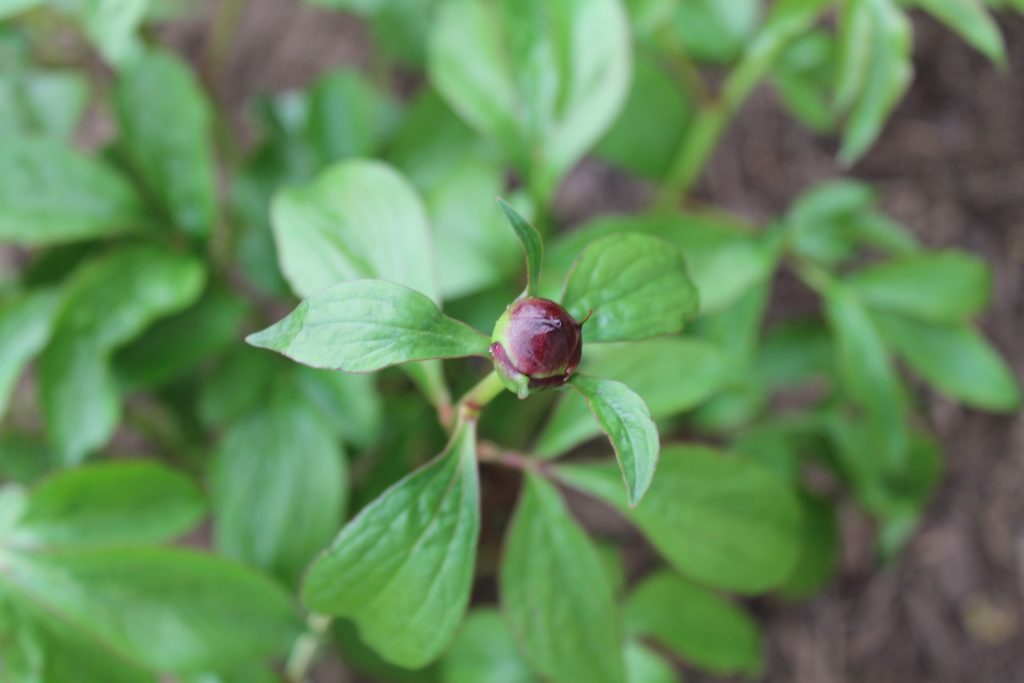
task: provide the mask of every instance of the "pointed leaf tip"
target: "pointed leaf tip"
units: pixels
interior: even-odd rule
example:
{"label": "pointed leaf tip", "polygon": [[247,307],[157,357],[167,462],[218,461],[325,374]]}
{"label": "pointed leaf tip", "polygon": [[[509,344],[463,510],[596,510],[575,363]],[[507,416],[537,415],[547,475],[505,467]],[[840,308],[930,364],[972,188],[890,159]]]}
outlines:
{"label": "pointed leaf tip", "polygon": [[540,275],[543,257],[543,241],[538,231],[528,222],[509,204],[502,197],[497,197],[498,204],[521,242],[525,255],[527,267],[527,278],[526,295],[533,296],[538,291]]}
{"label": "pointed leaf tip", "polygon": [[617,458],[626,488],[629,507],[635,509],[652,483],[660,451],[660,439],[649,410],[643,399],[622,382],[576,374],[570,383],[582,394],[595,418],[611,442]]}
{"label": "pointed leaf tip", "polygon": [[451,358],[488,355],[489,338],[466,324],[444,315],[433,301],[423,294],[398,284],[380,280],[358,280],[338,284],[315,292],[286,317],[266,329],[249,335],[245,340],[252,345],[276,351],[308,366],[333,369],[351,373],[371,372],[395,365],[438,358]]}

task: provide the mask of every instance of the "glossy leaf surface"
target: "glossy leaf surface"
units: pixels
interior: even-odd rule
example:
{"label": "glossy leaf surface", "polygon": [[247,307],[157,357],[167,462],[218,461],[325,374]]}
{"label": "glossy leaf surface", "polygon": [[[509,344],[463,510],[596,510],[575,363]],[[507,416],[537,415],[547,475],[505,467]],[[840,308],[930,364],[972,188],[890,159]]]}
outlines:
{"label": "glossy leaf surface", "polygon": [[535,475],[528,475],[521,499],[509,530],[500,575],[500,585],[502,612],[527,659],[542,676],[557,681],[592,681],[596,683],[625,683],[618,612],[609,578],[593,541],[571,517],[558,492],[553,485]]}
{"label": "glossy leaf surface", "polygon": [[386,660],[403,667],[418,668],[437,658],[454,637],[467,606],[474,567],[479,523],[479,489],[475,451],[475,426],[470,422],[458,430],[444,453],[398,482],[373,501],[345,526],[332,545],[317,559],[306,574],[302,592],[304,602],[311,610],[349,618],[358,626],[361,638]]}

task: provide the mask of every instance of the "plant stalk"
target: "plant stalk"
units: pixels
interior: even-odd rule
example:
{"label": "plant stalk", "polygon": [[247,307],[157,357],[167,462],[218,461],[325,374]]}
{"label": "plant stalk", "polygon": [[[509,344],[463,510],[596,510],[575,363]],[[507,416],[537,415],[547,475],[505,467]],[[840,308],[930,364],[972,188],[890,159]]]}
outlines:
{"label": "plant stalk", "polygon": [[699,177],[728,127],[755,88],[761,81],[782,45],[767,55],[759,55],[755,58],[745,58],[731,73],[724,84],[718,98],[703,106],[681,142],[660,193],[658,200],[659,209],[669,208],[680,198],[686,195]]}
{"label": "plant stalk", "polygon": [[656,201],[656,207],[663,210],[675,207],[685,196],[699,177],[728,126],[756,87],[766,76],[783,50],[817,20],[831,5],[832,0],[810,0],[798,12],[791,7],[782,7],[776,16],[770,17],[724,82],[717,100],[704,106],[682,139]]}
{"label": "plant stalk", "polygon": [[697,66],[679,43],[675,33],[666,27],[657,36],[658,43],[663,53],[663,63],[671,72],[676,79],[690,94],[695,102],[702,106],[710,104],[714,99],[712,92]]}
{"label": "plant stalk", "polygon": [[214,91],[218,93],[223,80],[228,59],[233,42],[248,0],[221,0],[208,37],[204,57],[204,65],[208,82]]}
{"label": "plant stalk", "polygon": [[285,669],[286,680],[290,683],[305,683],[308,671],[314,662],[319,649],[332,620],[328,615],[311,614],[307,621],[307,630],[296,641],[288,658]]}
{"label": "plant stalk", "polygon": [[803,283],[821,296],[826,296],[830,289],[834,288],[834,279],[828,272],[817,265],[805,259],[794,259],[791,265],[792,269]]}
{"label": "plant stalk", "polygon": [[496,371],[492,371],[471,389],[458,401],[455,412],[460,420],[474,421],[478,419],[481,410],[502,392],[506,389],[504,383]]}
{"label": "plant stalk", "polygon": [[522,453],[504,449],[499,445],[489,441],[480,441],[477,445],[477,455],[479,461],[499,465],[505,467],[522,471],[541,472],[546,472],[546,461]]}

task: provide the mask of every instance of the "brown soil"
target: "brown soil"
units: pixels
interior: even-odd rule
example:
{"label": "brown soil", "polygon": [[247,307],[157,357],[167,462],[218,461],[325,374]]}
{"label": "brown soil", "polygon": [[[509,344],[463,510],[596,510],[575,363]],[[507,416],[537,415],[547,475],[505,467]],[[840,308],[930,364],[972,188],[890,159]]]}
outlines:
{"label": "brown soil", "polygon": [[[844,560],[840,576],[825,593],[803,604],[758,603],[769,639],[769,681],[781,683],[1024,683],[1024,419],[991,416],[959,407],[922,391],[923,416],[947,451],[947,474],[918,535],[903,554],[887,566],[880,566],[873,555],[870,525],[852,508],[844,514]],[[985,258],[995,272],[995,297],[981,325],[1007,356],[1020,377],[1024,375],[1024,117],[1024,19],[1004,20],[1011,54],[1011,69],[1003,74],[930,20],[917,21],[916,52],[917,80],[877,147],[851,173],[878,186],[885,206],[930,245],[965,248]],[[779,215],[796,195],[814,183],[841,173],[834,161],[835,141],[815,138],[782,112],[772,93],[765,91],[754,97],[724,141],[699,188],[701,198],[759,220]],[[224,100],[236,105],[251,93],[301,86],[336,64],[366,64],[371,46],[358,22],[288,0],[253,0],[240,24],[235,46],[221,83]],[[591,213],[597,196],[602,208],[632,209],[637,205],[639,188],[597,164],[587,163],[571,178],[560,199],[559,213],[568,217]],[[208,17],[173,23],[162,36],[193,56],[202,52]],[[338,673],[323,675],[323,683],[348,680]],[[709,680],[693,673],[688,680]]]}

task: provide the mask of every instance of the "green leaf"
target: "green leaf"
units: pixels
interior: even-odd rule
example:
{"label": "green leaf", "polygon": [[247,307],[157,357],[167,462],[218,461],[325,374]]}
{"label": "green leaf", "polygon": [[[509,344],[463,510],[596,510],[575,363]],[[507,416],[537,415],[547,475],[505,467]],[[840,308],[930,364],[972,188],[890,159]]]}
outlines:
{"label": "green leaf", "polygon": [[53,245],[111,236],[127,232],[140,225],[141,203],[134,190],[122,176],[101,161],[84,156],[62,143],[53,139],[18,136],[4,141],[0,148],[0,241],[33,247]]}
{"label": "green leaf", "polygon": [[742,609],[702,587],[664,570],[647,579],[636,588],[628,600],[626,623],[631,635],[649,637],[676,653],[690,663],[706,671],[720,675],[741,674],[757,676],[764,668],[761,638],[756,622]]}
{"label": "green leaf", "polygon": [[543,254],[543,245],[541,237],[537,230],[507,203],[503,199],[498,198],[499,206],[521,242],[526,259],[527,271],[527,285],[525,291],[526,296],[536,296],[539,283]]}
{"label": "green leaf", "polygon": [[729,442],[730,451],[749,459],[777,477],[783,482],[794,487],[798,487],[802,479],[802,466],[801,455],[811,439],[807,432],[813,433],[814,415],[800,415],[792,418],[786,417],[774,421],[768,420],[745,429]]}
{"label": "green leaf", "polygon": [[760,337],[760,332],[769,298],[771,283],[765,282],[749,289],[739,298],[724,309],[702,316],[694,327],[694,332],[704,340],[716,346],[728,359],[736,375],[743,374],[752,363],[756,355]]}
{"label": "green leaf", "polygon": [[676,0],[625,0],[624,4],[628,12],[634,35],[638,43],[645,43],[649,41],[660,31],[664,30],[676,7]]}
{"label": "green leaf", "polygon": [[[23,487],[12,482],[0,487],[0,538],[5,542],[12,536],[13,532],[24,513],[27,503],[27,496]],[[0,616],[0,629],[3,625],[1,614]]]}
{"label": "green leaf", "polygon": [[0,76],[0,136],[11,138],[39,136],[65,142],[70,140],[79,123],[88,101],[90,86],[84,74],[75,71],[22,69],[17,67]]}
{"label": "green leaf", "polygon": [[759,287],[766,287],[779,263],[780,243],[774,232],[754,233],[730,224],[728,218],[709,216],[694,223],[685,235],[679,237],[678,246],[686,256],[688,268],[700,294],[701,315],[724,311]]}
{"label": "green leaf", "polygon": [[0,18],[5,19],[36,7],[42,6],[47,0],[0,0]]}
{"label": "green leaf", "polygon": [[865,304],[929,322],[944,323],[961,322],[980,313],[988,303],[991,287],[990,273],[982,260],[963,252],[944,251],[924,253],[882,263],[853,273],[844,279],[847,285]]}
{"label": "green leaf", "polygon": [[333,643],[346,667],[356,672],[365,679],[385,681],[389,683],[438,683],[437,667],[431,665],[417,669],[409,669],[390,664],[384,660],[361,640],[356,625],[345,619],[335,618],[332,623],[331,630],[333,637]]}
{"label": "green leaf", "polygon": [[624,652],[625,664],[627,674],[626,678],[629,683],[679,683],[680,679],[675,666],[653,650],[635,641],[631,641],[626,644]]}
{"label": "green leaf", "polygon": [[853,0],[845,5],[841,21],[839,67],[836,98],[838,107],[850,110],[843,129],[843,140],[839,155],[841,162],[850,165],[865,153],[879,135],[886,121],[909,86],[913,71],[911,60],[912,39],[910,22],[895,0]]}
{"label": "green leaf", "polygon": [[701,315],[725,308],[751,288],[764,281],[772,272],[778,259],[778,246],[771,236],[757,234],[731,216],[714,213],[677,214],[673,213],[607,217],[598,219],[555,240],[546,245],[543,296],[557,298],[557,283],[567,277],[580,254],[589,244],[603,237],[620,233],[639,233],[659,238],[674,245],[684,255],[688,271],[700,294]]}
{"label": "green leaf", "polygon": [[272,399],[267,406],[248,415],[228,430],[218,448],[210,473],[215,546],[224,554],[270,572],[290,583],[297,579],[302,570],[315,554],[329,543],[341,525],[347,496],[347,472],[345,460],[332,432],[306,402],[287,394]]}
{"label": "green leaf", "polygon": [[678,5],[672,25],[686,54],[697,60],[720,64],[728,63],[740,56],[752,37],[762,13],[762,3],[757,0],[733,0],[727,3],[722,3],[715,0],[682,0]]}
{"label": "green leaf", "polygon": [[417,468],[443,448],[444,442],[443,432],[439,427],[436,411],[421,401],[391,400],[386,404],[387,418],[387,429],[382,432],[380,441],[372,452],[379,454],[387,454],[387,457],[373,456],[364,461],[366,469],[358,487],[353,490],[353,509],[362,509],[412,470]]}
{"label": "green leaf", "polygon": [[[156,683],[156,676],[143,670],[137,665],[91,642],[73,628],[52,618],[42,606],[32,604],[13,593],[4,597],[8,604],[1,606],[12,610],[16,626],[15,634],[5,633],[0,642],[0,657],[4,665],[4,674],[11,676],[10,683],[37,683],[42,680],[48,683]],[[7,646],[13,646],[13,651],[6,651]]]}
{"label": "green leaf", "polygon": [[366,448],[373,444],[381,434],[384,420],[382,401],[376,385],[376,379],[373,375],[343,373],[319,370],[302,366],[293,366],[293,381],[297,390],[302,394],[311,406],[317,409],[324,423],[339,437],[359,448]]}
{"label": "green leaf", "polygon": [[895,477],[890,476],[888,482],[890,498],[878,511],[880,524],[877,542],[883,558],[890,559],[900,552],[912,538],[919,522],[923,516],[927,506],[942,479],[943,461],[939,447],[929,438],[916,433],[909,447],[904,469]]}
{"label": "green leaf", "polygon": [[70,464],[79,462],[86,454],[105,443],[117,425],[120,413],[119,392],[109,367],[108,357],[112,351],[137,336],[154,320],[184,308],[198,297],[203,288],[204,274],[201,262],[192,257],[153,247],[124,247],[87,263],[74,273],[67,283],[51,341],[41,356],[38,367],[42,407],[47,420],[47,434],[62,460]]}
{"label": "green leaf", "polygon": [[773,68],[772,79],[777,91],[788,108],[802,123],[818,134],[832,133],[837,126],[837,113],[831,104],[829,92],[835,80],[836,64],[836,41],[832,34],[822,29],[814,29],[794,40],[782,53]]}
{"label": "green leaf", "polygon": [[216,221],[216,192],[212,143],[212,116],[209,103],[189,68],[176,57],[167,52],[147,51],[124,68],[113,92],[120,133],[119,146],[143,181],[151,195],[157,198],[178,227],[194,239],[203,239],[209,235]]}
{"label": "green leaf", "polygon": [[186,673],[225,669],[285,651],[298,633],[298,623],[290,597],[275,584],[248,569],[216,557],[178,549],[113,547],[51,551],[40,555],[5,552],[5,571],[0,579],[23,599],[45,612],[47,623],[62,625],[97,647],[152,671]]}
{"label": "green leaf", "polygon": [[38,370],[41,403],[46,422],[47,439],[55,451],[58,461],[66,465],[77,465],[91,452],[105,445],[118,425],[121,416],[120,395],[116,382],[103,355],[86,342],[60,339],[50,345],[40,359]]}
{"label": "green leaf", "polygon": [[878,313],[875,318],[886,342],[894,348],[913,370],[941,392],[951,398],[982,409],[1003,412],[1012,412],[1020,406],[1021,400],[1019,385],[1008,365],[985,339],[968,324],[936,325],[891,315]]}
{"label": "green leaf", "polygon": [[234,669],[230,672],[206,673],[185,677],[181,679],[180,683],[280,683],[281,679],[277,671],[267,664],[259,663],[255,663]]}
{"label": "green leaf", "polygon": [[475,453],[475,424],[467,423],[459,427],[443,454],[389,488],[345,526],[333,544],[317,559],[306,574],[302,594],[305,604],[314,611],[351,618],[357,625],[364,641],[391,663],[410,668],[422,667],[440,655],[455,635],[469,600],[479,528],[479,486]]}
{"label": "green leaf", "polygon": [[875,208],[877,195],[874,189],[865,183],[848,180],[835,180],[819,184],[799,196],[794,202],[785,219],[785,227],[795,250],[802,256],[826,264],[834,264],[851,257],[856,251],[855,235],[860,218]]}
{"label": "green leaf", "polygon": [[538,679],[532,672],[520,652],[510,630],[496,609],[480,608],[470,612],[443,660],[441,666],[441,680],[445,683],[538,683]]}
{"label": "green leaf", "polygon": [[135,338],[155,320],[181,309],[196,300],[201,293],[205,278],[203,263],[195,257],[159,247],[139,245],[123,247],[106,253],[84,264],[65,283],[62,305],[55,325],[54,338],[70,336],[88,338],[97,349],[106,350],[114,349]]}
{"label": "green leaf", "polygon": [[160,543],[180,536],[195,526],[203,517],[205,508],[201,493],[189,479],[174,471],[155,463],[139,461],[93,465],[58,473],[45,480],[31,491],[26,508],[18,523],[13,540],[18,545],[51,547],[56,546],[135,543]]}
{"label": "green leaf", "polygon": [[[237,235],[230,250],[240,272],[251,286],[255,295],[285,296],[289,290],[278,264],[278,256],[270,226],[269,210],[273,189],[280,181],[276,172],[253,167],[259,162],[254,161],[246,168],[240,169],[233,181],[227,209],[237,231]],[[277,161],[268,161],[264,164],[283,174]]]}
{"label": "green leaf", "polygon": [[518,507],[509,530],[499,577],[502,612],[527,660],[546,678],[558,681],[586,681],[596,683],[625,683],[619,616],[611,584],[595,545],[583,529],[573,520],[555,487],[536,475],[528,474]]}
{"label": "green leaf", "polygon": [[504,171],[494,163],[468,155],[463,159],[453,160],[451,166],[425,189],[425,197],[435,233],[435,239],[441,291],[445,300],[462,297],[505,282],[521,269],[521,251],[518,240],[507,227],[504,216],[495,209],[493,199],[504,188]]}
{"label": "green leaf", "polygon": [[880,462],[877,455],[876,436],[865,421],[853,419],[847,414],[837,411],[827,414],[827,433],[832,443],[837,465],[862,506],[874,515],[880,523],[878,542],[885,556],[890,557],[906,543],[941,477],[942,464],[941,456],[935,443],[917,433],[911,433],[904,457],[896,464]]}
{"label": "green leaf", "polygon": [[486,336],[462,323],[444,315],[427,296],[402,286],[379,280],[361,280],[340,284],[318,291],[305,300],[288,316],[269,328],[251,335],[246,340],[252,345],[276,351],[306,365],[352,372],[370,372],[401,363],[430,359],[488,355],[489,340]]}
{"label": "green leaf", "polygon": [[382,142],[393,127],[397,117],[397,106],[386,92],[379,89],[360,72],[344,68],[325,74],[313,84],[309,92],[309,110],[308,133],[311,142],[323,165],[347,158],[373,154],[379,150]]}
{"label": "green leaf", "polygon": [[[718,391],[730,378],[730,369],[723,354],[709,343],[689,338],[662,338],[633,343],[611,344],[588,348],[582,367],[588,374],[624,382],[641,397],[655,420],[670,418],[696,406]],[[566,393],[556,407],[538,439],[534,452],[544,457],[556,456],[599,434],[600,429],[591,416],[584,400],[573,393]]]}
{"label": "green leaf", "polygon": [[893,255],[910,256],[920,248],[912,234],[876,211],[877,193],[867,184],[848,180],[823,182],[803,194],[795,201],[784,222],[794,249],[803,257],[831,266],[853,257],[858,253],[857,246],[873,246]]}
{"label": "green leaf", "polygon": [[404,66],[422,67],[426,53],[427,31],[433,11],[440,0],[308,0],[312,4],[353,12],[362,17],[369,23],[375,48],[382,51],[387,58],[400,60]]}
{"label": "green leaf", "polygon": [[660,446],[658,432],[644,401],[626,385],[620,382],[576,374],[570,382],[584,397],[595,418],[612,443],[625,483],[630,507],[634,507],[640,502],[653,479]]}
{"label": "green leaf", "polygon": [[560,180],[612,123],[628,93],[631,64],[629,25],[627,16],[617,0],[537,0],[491,3],[480,0],[462,0],[441,4],[435,18],[429,48],[429,72],[431,83],[470,125],[501,144],[509,158],[529,175],[534,197],[544,205]]}
{"label": "green leaf", "polygon": [[55,291],[38,291],[25,294],[0,308],[0,339],[4,340],[0,348],[0,417],[6,412],[7,406],[20,374],[33,357],[46,345],[50,337],[54,317],[59,305],[59,297]]}
{"label": "green leaf", "polygon": [[190,308],[176,315],[157,322],[138,339],[115,355],[113,364],[120,386],[125,389],[160,386],[179,380],[206,360],[236,344],[244,317],[249,312],[247,303],[225,288],[217,287],[210,289]]}
{"label": "green leaf", "polygon": [[493,198],[505,190],[505,169],[496,162],[494,151],[451,111],[433,90],[424,87],[409,107],[395,136],[388,148],[388,156],[423,193],[433,227],[441,292],[446,300],[462,297],[506,280],[521,268],[521,253],[518,240],[508,228],[503,214],[495,209]]}
{"label": "green leaf", "polygon": [[803,530],[799,557],[792,573],[779,590],[785,597],[797,599],[811,597],[821,590],[834,575],[838,566],[841,541],[838,514],[835,505],[828,500],[809,494],[801,494],[800,499],[802,509]]}
{"label": "green leaf", "polygon": [[684,135],[694,116],[695,106],[679,83],[671,78],[653,54],[637,53],[631,91],[623,109],[614,124],[597,146],[596,151],[599,156],[630,172],[649,180],[659,181],[666,176]]}
{"label": "green leaf", "polygon": [[998,66],[1005,66],[1007,61],[1006,48],[998,25],[982,0],[913,0],[913,4],[923,9],[945,24]]}
{"label": "green leaf", "polygon": [[812,319],[792,319],[770,327],[760,343],[755,364],[755,372],[770,390],[791,387],[818,378],[830,379],[835,363],[833,345],[829,332],[820,321]]}
{"label": "green leaf", "polygon": [[145,17],[152,0],[86,0],[75,7],[90,39],[107,61],[116,66],[124,66],[139,58],[143,48],[137,32]]}
{"label": "green leaf", "polygon": [[422,71],[426,65],[428,36],[436,7],[444,0],[390,0],[381,4],[380,10],[372,17],[371,24],[374,43],[406,64]]}
{"label": "green leaf", "polygon": [[619,234],[601,238],[591,243],[580,255],[567,279],[562,304],[578,321],[593,314],[584,329],[585,339],[590,342],[629,341],[680,332],[698,311],[698,292],[688,275],[682,254],[670,244],[657,238],[639,234]]}
{"label": "green leaf", "polygon": [[713,587],[745,593],[763,592],[780,584],[792,570],[799,548],[799,507],[791,491],[774,476],[748,460],[724,455],[711,449],[695,446],[670,446],[662,449],[657,475],[648,491],[643,504],[631,510],[623,494],[615,466],[609,463],[560,466],[557,471],[565,481],[614,505],[641,529],[657,550],[683,574]]}
{"label": "green leaf", "polygon": [[[412,100],[394,137],[389,145],[388,156],[409,178],[417,186],[428,192],[433,188],[459,164],[468,158],[478,162],[493,160],[494,150],[484,141],[455,113],[432,87],[423,87]],[[498,193],[496,191],[481,199],[481,207],[486,206],[486,214],[501,218],[493,209],[492,197]]]}
{"label": "green leaf", "polygon": [[752,420],[764,408],[767,401],[766,388],[760,384],[754,367],[761,329],[769,297],[770,282],[764,282],[750,289],[726,308],[700,318],[694,330],[704,341],[717,347],[723,356],[723,362],[730,370],[724,389],[704,405],[698,407],[691,419],[700,429],[715,431],[731,431]]}
{"label": "green leaf", "polygon": [[825,293],[826,316],[835,341],[840,384],[846,395],[864,410],[877,440],[874,450],[883,462],[896,463],[902,456],[906,446],[906,427],[904,421],[906,403],[903,388],[875,322],[861,302],[848,287],[834,284]]}
{"label": "green leaf", "polygon": [[53,459],[47,446],[36,436],[14,432],[0,434],[0,452],[3,456],[0,460],[0,477],[21,484],[28,484],[37,480],[49,470]]}
{"label": "green leaf", "polygon": [[[422,293],[439,304],[441,299],[426,209],[412,186],[395,170],[380,162],[356,159],[339,163],[325,171],[308,184],[283,190],[276,195],[272,207],[272,224],[282,271],[294,291],[304,298],[337,283],[367,278],[381,279],[403,285]],[[405,369],[436,405],[443,403],[446,391],[439,363],[426,363]]]}
{"label": "green leaf", "polygon": [[994,10],[1003,10],[1008,11],[1015,9],[1019,12],[1024,13],[1024,0],[985,0],[986,4]]}
{"label": "green leaf", "polygon": [[624,566],[622,549],[613,541],[609,540],[598,541],[596,546],[614,593],[618,596],[624,592],[628,578],[626,574],[626,567]]}
{"label": "green leaf", "polygon": [[440,299],[427,213],[414,188],[395,170],[381,162],[358,159],[339,163],[327,169],[309,184],[287,188],[277,194],[272,205],[272,223],[282,271],[294,291],[303,298],[337,283],[368,278],[387,280],[421,292],[437,303]]}
{"label": "green leaf", "polygon": [[197,407],[198,416],[206,427],[216,427],[233,421],[259,405],[263,398],[271,393],[274,380],[280,369],[282,359],[245,345],[237,345],[228,352],[200,386]]}

